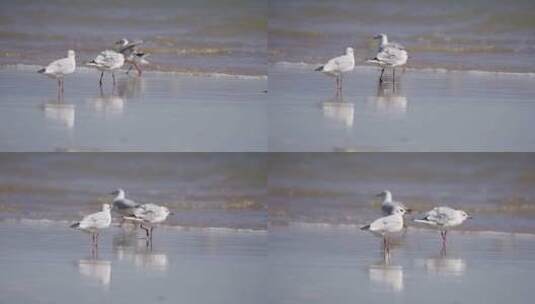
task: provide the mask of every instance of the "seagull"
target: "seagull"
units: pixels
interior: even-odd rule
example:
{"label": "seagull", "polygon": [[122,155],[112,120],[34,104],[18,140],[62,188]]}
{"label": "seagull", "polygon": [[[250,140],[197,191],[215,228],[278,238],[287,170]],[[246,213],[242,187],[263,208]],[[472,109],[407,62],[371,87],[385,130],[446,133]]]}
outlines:
{"label": "seagull", "polygon": [[411,209],[406,207],[406,206],[403,202],[397,201],[393,201],[391,192],[388,190],[386,190],[382,192],[375,196],[383,198],[383,202],[381,208],[384,216],[393,214],[395,208],[397,207],[405,209],[408,214],[412,211]]}
{"label": "seagull", "polygon": [[137,70],[139,77],[142,73],[140,66],[142,64],[148,64],[148,62],[145,58],[150,54],[139,51],[137,48],[139,45],[143,44],[143,40],[139,40],[131,42],[125,38],[123,38],[116,42],[115,43],[115,50],[120,53],[124,55],[126,62],[130,64],[127,75],[133,67]]}
{"label": "seagull", "polygon": [[379,49],[377,54],[374,58],[367,61],[369,63],[378,64],[382,69],[380,77],[380,82],[383,82],[383,77],[384,71],[386,67],[391,67],[393,71],[393,80],[395,83],[395,67],[406,65],[408,58],[408,53],[402,45],[393,42],[389,42],[386,34],[380,34],[376,36],[375,35],[374,39],[380,39]]}
{"label": "seagull", "polygon": [[342,73],[352,71],[355,66],[355,61],[354,52],[353,48],[349,47],[346,50],[346,54],[341,56],[330,59],[327,63],[315,69],[315,71],[319,71],[331,76],[336,76],[336,93],[337,97],[342,90]]}
{"label": "seagull", "polygon": [[111,212],[110,214],[111,206],[108,204],[103,204],[102,211],[85,216],[84,216],[82,220],[71,225],[70,227],[90,233],[91,241],[92,246],[96,248],[98,247],[99,230],[107,228],[111,225]]}
{"label": "seagull", "polygon": [[385,257],[389,255],[390,249],[389,240],[388,240],[390,236],[401,231],[403,229],[404,225],[403,215],[406,213],[406,209],[399,207],[395,207],[391,215],[386,216],[378,219],[374,221],[370,224],[360,227],[361,230],[369,231],[374,234],[383,238]]}
{"label": "seagull", "polygon": [[58,79],[58,100],[62,96],[64,91],[63,84],[63,79],[65,75],[70,74],[74,72],[76,68],[75,51],[73,50],[68,50],[68,57],[64,58],[51,62],[48,66],[44,68],[39,70],[38,72],[47,76],[54,79]]}
{"label": "seagull", "polygon": [[154,226],[152,225],[158,224],[164,222],[171,213],[168,208],[164,206],[160,206],[152,203],[148,203],[139,206],[134,209],[133,213],[133,217],[124,217],[128,219],[141,222],[140,227],[146,231],[148,241],[152,244],[152,233]]}
{"label": "seagull", "polygon": [[111,50],[105,50],[98,55],[95,59],[87,63],[88,66],[92,66],[97,68],[101,73],[99,84],[102,88],[102,81],[104,72],[111,72],[113,80],[114,87],[116,82],[115,79],[114,70],[118,69],[122,67],[125,61],[124,55],[115,51]]}
{"label": "seagull", "polygon": [[445,206],[436,207],[426,213],[424,218],[418,219],[413,220],[419,223],[423,223],[439,229],[441,234],[443,249],[444,251],[446,247],[447,237],[447,229],[451,227],[459,226],[467,219],[471,219],[472,217],[468,215],[464,210],[458,210]]}
{"label": "seagull", "polygon": [[126,198],[126,194],[124,190],[120,188],[110,193],[111,195],[115,195],[115,197],[112,202],[113,208],[116,211],[121,215],[124,216],[134,216],[134,212],[135,208],[137,208],[141,206],[141,205],[131,200]]}

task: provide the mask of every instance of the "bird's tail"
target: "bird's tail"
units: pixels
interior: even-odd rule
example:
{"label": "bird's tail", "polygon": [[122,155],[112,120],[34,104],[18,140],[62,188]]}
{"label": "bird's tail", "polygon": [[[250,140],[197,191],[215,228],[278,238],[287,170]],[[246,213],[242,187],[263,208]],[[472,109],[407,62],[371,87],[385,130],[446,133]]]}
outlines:
{"label": "bird's tail", "polygon": [[369,230],[370,229],[370,225],[369,224],[367,225],[362,226],[361,225],[360,230]]}
{"label": "bird's tail", "polygon": [[43,68],[39,70],[38,69],[37,73],[45,73],[46,69],[47,68]]}
{"label": "bird's tail", "polygon": [[323,71],[324,67],[325,66],[320,66],[313,71]]}
{"label": "bird's tail", "polygon": [[138,58],[140,63],[143,64],[147,64],[149,63],[147,59],[146,58],[151,54],[149,53],[144,53],[140,52],[135,54]]}
{"label": "bird's tail", "polygon": [[81,223],[77,222],[75,223],[71,225],[70,224],[70,228],[75,228],[75,229],[79,227],[81,225],[79,224]]}

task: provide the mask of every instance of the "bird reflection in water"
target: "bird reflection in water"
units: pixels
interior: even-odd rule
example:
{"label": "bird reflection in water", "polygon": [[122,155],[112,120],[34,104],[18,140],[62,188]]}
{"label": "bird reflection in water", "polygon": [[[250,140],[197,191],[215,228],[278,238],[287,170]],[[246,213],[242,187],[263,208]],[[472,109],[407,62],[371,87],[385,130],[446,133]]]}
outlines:
{"label": "bird reflection in water", "polygon": [[54,122],[66,127],[69,129],[73,128],[75,123],[75,104],[68,104],[64,102],[63,98],[58,99],[52,99],[47,102],[42,106],[45,118],[48,121]]}
{"label": "bird reflection in water", "polygon": [[109,94],[105,94],[101,88],[100,90],[100,96],[90,99],[89,101],[93,106],[96,111],[106,114],[115,115],[120,115],[124,112],[125,100],[121,97],[113,93]]}
{"label": "bird reflection in water", "polygon": [[167,255],[164,253],[153,252],[151,247],[147,247],[144,239],[137,238],[136,231],[126,232],[113,237],[113,250],[119,261],[126,261],[134,264],[137,268],[145,270],[162,271],[166,271],[169,263]]}
{"label": "bird reflection in water", "polygon": [[324,117],[330,120],[340,123],[346,127],[352,127],[354,123],[354,103],[346,102],[344,101],[343,97],[340,95],[321,103],[322,111]]}
{"label": "bird reflection in water", "polygon": [[383,290],[384,289],[396,292],[401,292],[404,287],[403,274],[403,270],[402,266],[398,265],[390,265],[390,258],[375,264],[370,265],[368,270],[370,282],[374,283],[381,286]]}
{"label": "bird reflection in water", "polygon": [[466,269],[466,263],[464,259],[447,257],[443,254],[438,257],[434,257],[426,259],[423,263],[425,268],[428,273],[437,274],[448,276],[461,276],[465,273]]}
{"label": "bird reflection in water", "polygon": [[86,277],[98,282],[100,284],[104,286],[109,286],[111,279],[111,261],[103,260],[99,260],[91,258],[92,259],[83,259],[78,261],[78,267],[79,273],[82,277]]}
{"label": "bird reflection in water", "polygon": [[372,96],[368,98],[368,106],[374,108],[376,112],[384,113],[385,114],[399,116],[403,116],[406,114],[408,107],[408,101],[406,97],[402,95],[401,88],[401,82],[395,82],[397,83],[389,82],[379,82],[377,88],[377,92],[376,96]]}

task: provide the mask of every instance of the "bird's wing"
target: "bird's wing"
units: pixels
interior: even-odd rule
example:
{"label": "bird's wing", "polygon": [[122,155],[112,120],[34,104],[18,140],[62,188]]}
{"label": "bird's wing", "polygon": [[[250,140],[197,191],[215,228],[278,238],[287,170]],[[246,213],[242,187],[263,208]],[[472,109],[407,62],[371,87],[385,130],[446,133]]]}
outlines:
{"label": "bird's wing", "polygon": [[138,46],[142,44],[144,42],[141,40],[136,40],[138,41],[131,42],[124,46],[119,49],[119,52],[125,54],[125,53],[129,53],[133,52],[136,48]]}
{"label": "bird's wing", "polygon": [[339,70],[344,67],[347,66],[351,65],[351,60],[350,56],[346,55],[341,55],[343,56],[336,57],[330,60],[324,65],[323,70],[328,72],[331,71]]}
{"label": "bird's wing", "polygon": [[103,216],[102,212],[98,212],[96,213],[90,214],[84,217],[83,218],[80,222],[80,227],[86,228],[87,227],[93,227],[102,220]]}
{"label": "bird's wing", "polygon": [[126,209],[139,207],[140,205],[131,200],[127,199],[123,199],[119,200],[115,200],[113,203],[116,208],[121,209]]}
{"label": "bird's wing", "polygon": [[382,51],[377,54],[376,59],[385,63],[390,64],[395,64],[403,58],[403,55],[405,51],[400,49],[388,47],[384,48]]}
{"label": "bird's wing", "polygon": [[117,57],[122,56],[120,53],[108,50],[102,52],[96,57],[94,61],[99,65],[106,66],[113,66],[117,62],[119,58]]}
{"label": "bird's wing", "polygon": [[153,217],[157,210],[155,209],[156,205],[152,204],[145,204],[140,206],[134,210],[134,215],[139,218],[141,219],[148,220]]}
{"label": "bird's wing", "polygon": [[46,68],[46,73],[50,73],[52,74],[65,71],[66,70],[70,68],[71,62],[68,58],[64,58],[57,60],[50,63]]}

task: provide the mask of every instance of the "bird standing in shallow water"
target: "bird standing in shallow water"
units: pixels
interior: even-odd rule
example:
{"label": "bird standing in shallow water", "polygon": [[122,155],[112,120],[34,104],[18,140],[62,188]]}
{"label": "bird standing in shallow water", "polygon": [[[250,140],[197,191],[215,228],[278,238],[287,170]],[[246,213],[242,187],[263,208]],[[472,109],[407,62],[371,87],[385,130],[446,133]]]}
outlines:
{"label": "bird standing in shallow water", "polygon": [[461,210],[457,210],[449,207],[442,206],[440,207],[436,207],[426,213],[423,218],[413,220],[416,222],[426,224],[440,230],[442,241],[442,250],[445,254],[447,240],[447,236],[448,228],[458,226],[462,224],[466,219],[471,219],[472,217],[468,215],[465,211]]}
{"label": "bird standing in shallow water", "polygon": [[98,239],[100,230],[105,229],[110,227],[111,223],[111,206],[108,204],[103,204],[102,211],[84,216],[81,221],[74,223],[70,227],[86,232],[90,234],[92,250],[98,248]]}
{"label": "bird standing in shallow water", "polygon": [[331,76],[336,76],[336,96],[341,95],[342,91],[342,74],[353,70],[355,66],[355,61],[354,52],[353,48],[349,47],[346,50],[346,54],[329,60],[327,63],[315,69],[315,71],[319,71]]}
{"label": "bird standing in shallow water", "polygon": [[395,207],[392,214],[378,219],[367,225],[362,226],[360,229],[362,230],[369,231],[375,235],[383,238],[383,245],[385,257],[385,261],[387,259],[390,253],[390,238],[394,235],[398,233],[403,229],[404,225],[404,221],[403,216],[407,211],[403,208],[399,207]]}
{"label": "bird standing in shallow water", "polygon": [[74,72],[76,68],[75,51],[73,50],[68,50],[68,57],[64,58],[51,62],[48,66],[44,68],[39,70],[38,72],[47,76],[54,79],[58,79],[58,100],[63,97],[64,89],[63,82],[64,76],[70,74]]}
{"label": "bird standing in shallow water", "polygon": [[367,62],[377,64],[382,68],[380,77],[380,81],[382,84],[384,77],[383,79],[385,68],[390,67],[392,68],[392,79],[395,84],[395,68],[406,64],[408,59],[408,53],[402,45],[393,42],[389,42],[386,34],[380,34],[376,36],[375,35],[374,39],[380,39],[379,49],[377,54],[374,58],[367,61]]}
{"label": "bird standing in shallow water", "polygon": [[105,50],[98,55],[95,59],[87,63],[87,65],[97,68],[101,73],[99,84],[102,88],[102,81],[104,72],[111,72],[113,81],[113,85],[115,88],[116,83],[114,71],[120,68],[124,65],[125,58],[123,54],[116,52],[112,50]]}

